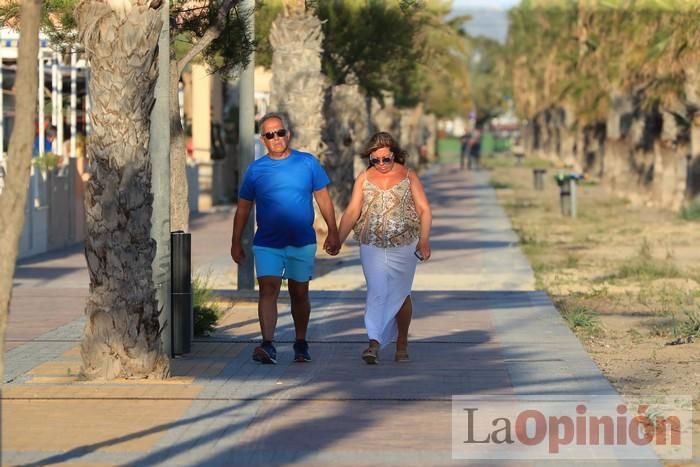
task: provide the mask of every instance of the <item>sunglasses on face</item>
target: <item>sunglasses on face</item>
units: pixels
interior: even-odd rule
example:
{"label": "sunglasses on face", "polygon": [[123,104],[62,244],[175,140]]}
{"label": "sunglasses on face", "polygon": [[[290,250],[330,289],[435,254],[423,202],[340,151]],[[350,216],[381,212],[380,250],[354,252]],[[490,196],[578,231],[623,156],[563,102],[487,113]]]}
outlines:
{"label": "sunglasses on face", "polygon": [[287,134],[287,130],[283,128],[273,131],[264,133],[264,137],[269,140],[271,140],[276,136],[280,137],[281,138],[286,136]]}
{"label": "sunglasses on face", "polygon": [[390,155],[381,157],[371,158],[370,159],[370,163],[374,165],[377,165],[381,163],[386,164],[393,162],[394,158],[393,154]]}

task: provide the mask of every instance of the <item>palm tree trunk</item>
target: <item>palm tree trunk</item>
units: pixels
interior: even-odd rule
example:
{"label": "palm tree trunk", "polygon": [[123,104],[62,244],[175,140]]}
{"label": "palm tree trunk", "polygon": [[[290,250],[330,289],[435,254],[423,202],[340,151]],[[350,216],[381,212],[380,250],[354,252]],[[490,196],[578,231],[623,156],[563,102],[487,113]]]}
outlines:
{"label": "palm tree trunk", "polygon": [[353,186],[355,161],[360,155],[369,135],[367,109],[364,96],[356,84],[351,85],[346,84],[331,87],[328,91],[324,113],[328,124],[325,129],[324,139],[327,143],[327,150],[324,162],[324,167],[333,182],[329,188],[330,195],[337,213],[341,213],[349,202]]}
{"label": "palm tree trunk", "polygon": [[686,69],[686,78],[684,86],[687,103],[696,110],[690,115],[690,153],[687,159],[687,168],[688,174],[685,182],[691,186],[686,186],[686,193],[693,196],[697,194],[697,186],[699,183],[696,168],[700,165],[700,109],[700,78],[700,71],[697,64],[693,66]]}
{"label": "palm tree trunk", "polygon": [[[273,50],[270,108],[287,116],[291,127],[292,139],[291,144],[294,148],[314,154],[325,164],[326,147],[322,140],[325,123],[323,111],[326,82],[321,71],[321,61],[323,34],[321,22],[313,11],[307,11],[304,7],[304,2],[299,0],[289,0],[283,13],[272,24],[269,40]],[[323,235],[326,229],[316,203],[314,203],[315,211],[314,229]],[[328,174],[332,180],[335,174]]]}
{"label": "palm tree trunk", "polygon": [[9,312],[15,267],[20,237],[24,223],[24,211],[28,190],[36,114],[36,98],[38,87],[38,57],[39,43],[38,39],[42,0],[24,0],[21,5],[21,29],[18,50],[18,62],[15,87],[16,103],[15,121],[8,152],[8,167],[5,185],[0,195],[0,387],[4,380],[4,361],[5,335]]}
{"label": "palm tree trunk", "polygon": [[169,361],[162,348],[151,264],[155,254],[155,241],[150,238],[153,197],[151,193],[151,168],[148,155],[150,113],[154,100],[154,88],[158,72],[156,48],[162,24],[159,11],[147,5],[134,5],[119,12],[112,11],[107,4],[94,0],[84,0],[76,10],[80,39],[85,48],[91,68],[90,92],[93,132],[88,141],[88,159],[94,172],[86,191],[87,236],[85,248],[90,280],[90,294],[86,308],[87,319],[81,344],[82,374],[89,379],[105,379],[139,377],[163,378],[169,373]]}
{"label": "palm tree trunk", "polygon": [[323,35],[321,22],[313,12],[298,8],[290,10],[287,16],[281,14],[272,25],[269,39],[273,49],[271,92],[270,101],[271,109],[284,113],[289,117],[292,133],[292,145],[296,148],[313,153],[322,160],[325,150],[321,136],[324,127],[323,108],[326,83],[321,70],[321,59]]}

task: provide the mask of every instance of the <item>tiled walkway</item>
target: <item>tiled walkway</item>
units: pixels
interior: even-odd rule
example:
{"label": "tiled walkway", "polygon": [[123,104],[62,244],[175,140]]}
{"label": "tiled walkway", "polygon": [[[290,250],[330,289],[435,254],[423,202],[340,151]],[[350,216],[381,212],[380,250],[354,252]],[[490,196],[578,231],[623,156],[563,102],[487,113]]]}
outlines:
{"label": "tiled walkway", "polygon": [[[366,344],[363,326],[363,279],[355,246],[346,248],[340,258],[319,257],[320,272],[330,271],[312,282],[311,350],[314,361],[308,364],[291,363],[293,328],[288,307],[281,306],[277,337],[280,363],[276,366],[260,365],[250,358],[258,332],[255,304],[239,304],[223,321],[215,336],[194,342],[192,354],[172,361],[173,378],[163,382],[126,381],[105,383],[77,382],[80,361],[77,347],[82,327],[82,305],[87,292],[87,276],[79,248],[22,263],[18,269],[9,331],[2,405],[2,458],[3,464],[180,465],[572,465],[576,461],[458,461],[451,458],[451,399],[453,395],[614,394],[613,390],[564,323],[545,293],[534,291],[532,271],[516,245],[517,239],[496,200],[486,172],[466,173],[449,168],[425,178],[434,212],[433,259],[419,266],[415,282],[414,313],[410,339],[411,363],[396,364],[391,347],[382,352],[379,366],[366,366],[358,356]],[[234,295],[235,267],[228,256],[232,212],[202,215],[193,222],[193,259],[195,266],[212,274],[223,293]],[[577,465],[621,465],[588,459]],[[658,465],[634,461],[626,465]]]}

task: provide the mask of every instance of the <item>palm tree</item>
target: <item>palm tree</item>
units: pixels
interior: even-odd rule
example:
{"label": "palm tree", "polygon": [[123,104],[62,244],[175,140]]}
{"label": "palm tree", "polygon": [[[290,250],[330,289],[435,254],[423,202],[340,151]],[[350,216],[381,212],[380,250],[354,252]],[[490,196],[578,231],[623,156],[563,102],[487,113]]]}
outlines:
{"label": "palm tree", "polygon": [[331,198],[338,214],[346,207],[350,200],[355,172],[354,168],[356,160],[369,136],[369,118],[364,95],[357,84],[339,84],[328,89],[324,112],[327,124],[323,136],[327,149],[325,154],[324,167],[333,182],[329,188]]}
{"label": "palm tree", "polygon": [[162,347],[151,265],[155,254],[155,243],[150,237],[153,198],[151,192],[151,170],[148,153],[150,112],[154,99],[154,87],[158,72],[155,52],[162,24],[159,9],[160,1],[119,2],[114,1],[109,4],[96,0],[84,0],[76,10],[79,36],[91,66],[90,95],[92,99],[91,115],[93,130],[88,146],[88,157],[94,174],[86,190],[87,236],[85,247],[90,280],[90,294],[86,308],[87,319],[81,344],[82,374],[89,379],[111,379],[119,377],[148,377],[163,378],[169,374],[169,361]]}
{"label": "palm tree", "polygon": [[290,0],[285,2],[284,12],[273,22],[269,37],[270,43],[273,49],[270,105],[275,111],[285,113],[289,119],[294,140],[295,147],[316,155],[323,161],[325,150],[321,137],[324,126],[323,107],[326,81],[321,71],[321,58],[323,37],[322,24],[313,10],[307,10],[303,0]]}

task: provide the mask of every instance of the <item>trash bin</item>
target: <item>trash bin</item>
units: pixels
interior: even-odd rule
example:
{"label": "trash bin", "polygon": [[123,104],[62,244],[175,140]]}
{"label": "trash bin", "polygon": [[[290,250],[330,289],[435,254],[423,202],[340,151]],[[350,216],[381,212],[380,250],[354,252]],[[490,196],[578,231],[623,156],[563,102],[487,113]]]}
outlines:
{"label": "trash bin", "polygon": [[193,336],[193,310],[191,278],[191,234],[180,231],[171,232],[171,307],[172,311],[171,322],[172,352],[173,356],[190,353]]}
{"label": "trash bin", "polygon": [[544,174],[546,173],[546,169],[542,169],[537,168],[533,169],[533,179],[534,189],[538,191],[542,191],[543,190],[544,178]]}

